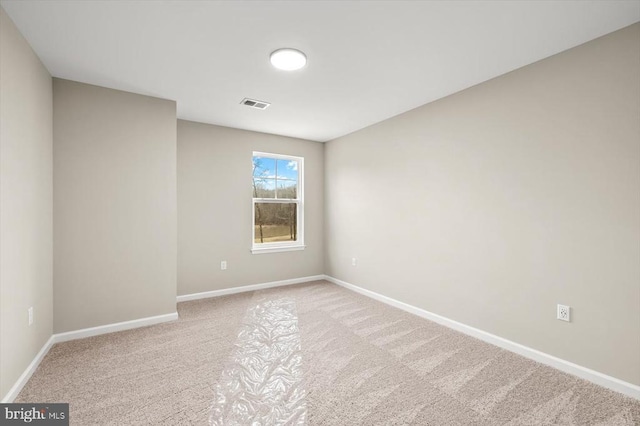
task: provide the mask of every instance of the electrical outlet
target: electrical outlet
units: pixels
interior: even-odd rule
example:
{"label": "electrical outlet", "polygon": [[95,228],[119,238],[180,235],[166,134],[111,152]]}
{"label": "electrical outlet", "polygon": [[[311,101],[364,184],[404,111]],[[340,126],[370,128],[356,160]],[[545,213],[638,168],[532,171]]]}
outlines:
{"label": "electrical outlet", "polygon": [[33,307],[29,307],[28,310],[28,323],[30,327],[33,323],[34,322]]}
{"label": "electrical outlet", "polygon": [[569,306],[558,304],[557,307],[557,319],[560,320],[570,322],[570,310],[571,310],[570,306]]}
{"label": "electrical outlet", "polygon": [[357,260],[354,256],[354,258],[352,258],[352,263],[351,261],[352,266],[355,266],[353,267],[357,266]]}
{"label": "electrical outlet", "polygon": [[227,268],[227,261],[221,261],[220,268],[221,266],[221,270],[226,270]]}

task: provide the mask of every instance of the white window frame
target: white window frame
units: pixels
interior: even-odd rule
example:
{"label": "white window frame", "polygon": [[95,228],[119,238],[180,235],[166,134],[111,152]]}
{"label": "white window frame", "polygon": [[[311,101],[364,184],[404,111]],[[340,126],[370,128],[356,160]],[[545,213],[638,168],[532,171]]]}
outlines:
{"label": "white window frame", "polygon": [[[252,154],[252,168],[253,166],[253,157],[258,157],[269,158],[279,160],[298,161],[298,168],[297,199],[258,198],[253,197],[253,186],[252,189],[252,202],[251,243],[251,253],[257,254],[302,250],[306,247],[304,243],[304,158],[295,156],[254,151]],[[275,242],[255,243],[255,207],[256,203],[269,203],[288,204],[293,203],[297,204],[297,241],[285,242]]]}

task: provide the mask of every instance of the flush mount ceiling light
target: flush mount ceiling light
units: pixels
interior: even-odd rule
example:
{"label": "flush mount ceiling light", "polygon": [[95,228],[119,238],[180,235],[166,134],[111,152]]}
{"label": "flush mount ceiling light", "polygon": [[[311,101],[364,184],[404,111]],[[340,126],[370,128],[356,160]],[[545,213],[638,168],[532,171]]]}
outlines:
{"label": "flush mount ceiling light", "polygon": [[301,69],[306,65],[307,59],[305,54],[298,50],[290,48],[282,48],[284,49],[279,49],[271,53],[270,58],[271,64],[276,68],[281,70],[290,71]]}

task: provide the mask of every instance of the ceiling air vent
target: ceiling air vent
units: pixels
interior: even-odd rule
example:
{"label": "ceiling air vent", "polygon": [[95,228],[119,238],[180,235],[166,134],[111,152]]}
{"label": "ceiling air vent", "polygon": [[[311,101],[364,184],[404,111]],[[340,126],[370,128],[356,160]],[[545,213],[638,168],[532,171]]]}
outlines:
{"label": "ceiling air vent", "polygon": [[270,106],[270,103],[253,99],[246,98],[241,101],[241,104],[247,106],[258,109],[263,110]]}

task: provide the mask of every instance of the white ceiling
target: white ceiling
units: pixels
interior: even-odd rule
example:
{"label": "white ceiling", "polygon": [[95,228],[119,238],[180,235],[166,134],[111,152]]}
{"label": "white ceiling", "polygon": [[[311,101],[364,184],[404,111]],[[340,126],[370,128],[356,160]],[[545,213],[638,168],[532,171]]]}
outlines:
{"label": "white ceiling", "polygon": [[[169,1],[20,1],[0,2],[53,76],[177,101],[178,118],[325,142],[359,129],[640,21],[640,1],[287,1],[243,2]],[[304,70],[289,73],[271,68],[268,54],[281,47],[293,47],[306,52],[309,62]],[[245,96],[273,103],[263,112],[239,104]]]}

